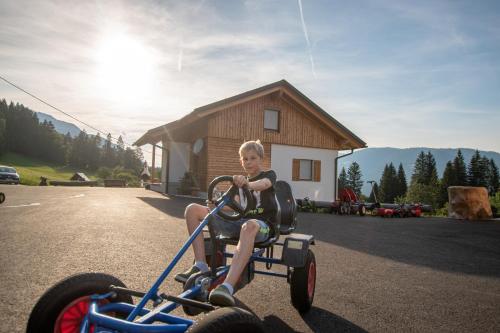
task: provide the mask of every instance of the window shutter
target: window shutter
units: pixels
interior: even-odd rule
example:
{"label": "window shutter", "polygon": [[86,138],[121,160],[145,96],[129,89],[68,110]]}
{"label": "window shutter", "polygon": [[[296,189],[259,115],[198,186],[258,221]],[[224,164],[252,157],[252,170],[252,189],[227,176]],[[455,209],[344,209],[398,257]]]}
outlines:
{"label": "window shutter", "polygon": [[321,161],[319,160],[314,160],[313,162],[314,166],[313,167],[314,171],[313,172],[313,180],[316,182],[320,182],[321,180]]}
{"label": "window shutter", "polygon": [[298,181],[299,179],[300,164],[300,160],[296,159],[293,159],[292,168],[292,181]]}

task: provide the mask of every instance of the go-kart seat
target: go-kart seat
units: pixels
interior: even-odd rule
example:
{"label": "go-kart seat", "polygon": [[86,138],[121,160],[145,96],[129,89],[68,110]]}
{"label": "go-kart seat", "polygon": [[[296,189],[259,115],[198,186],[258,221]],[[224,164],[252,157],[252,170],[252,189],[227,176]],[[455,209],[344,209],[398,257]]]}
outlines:
{"label": "go-kart seat", "polygon": [[[258,242],[254,244],[254,248],[266,248],[272,245],[279,239],[280,233],[281,210],[280,205],[278,199],[275,194],[275,199],[277,204],[277,208],[276,219],[277,223],[269,225],[271,229],[270,232],[270,237],[266,240],[262,242]],[[237,245],[240,237],[226,237],[218,234],[217,239],[225,244]]]}

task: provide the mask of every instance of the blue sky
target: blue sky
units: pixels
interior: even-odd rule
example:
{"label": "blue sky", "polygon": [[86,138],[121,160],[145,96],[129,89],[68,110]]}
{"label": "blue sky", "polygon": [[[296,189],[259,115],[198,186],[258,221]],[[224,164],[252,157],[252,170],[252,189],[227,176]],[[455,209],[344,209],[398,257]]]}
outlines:
{"label": "blue sky", "polygon": [[[177,119],[198,107],[285,78],[371,146],[414,147],[463,147],[500,151],[500,1],[277,1],[108,1],[104,2],[58,1],[2,1],[0,5],[0,75],[88,123],[132,142],[149,129]],[[0,97],[20,102],[36,110],[51,114],[60,120],[71,120],[0,81]]]}

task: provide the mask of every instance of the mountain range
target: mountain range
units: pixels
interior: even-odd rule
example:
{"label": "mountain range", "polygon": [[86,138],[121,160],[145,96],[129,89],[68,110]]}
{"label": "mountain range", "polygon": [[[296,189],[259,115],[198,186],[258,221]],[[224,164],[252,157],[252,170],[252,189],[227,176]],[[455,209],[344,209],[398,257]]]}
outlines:
{"label": "mountain range", "polygon": [[[362,178],[365,182],[361,191],[368,196],[371,190],[370,185],[365,181],[374,180],[379,182],[385,165],[392,162],[397,169],[402,162],[408,182],[410,180],[414,164],[418,154],[423,150],[426,154],[429,150],[433,155],[435,159],[439,177],[441,177],[447,162],[454,159],[459,148],[430,148],[426,147],[406,148],[394,148],[388,147],[380,148],[367,148],[355,151],[352,155],[347,156],[338,160],[339,170],[343,167],[347,170],[352,162],[357,162],[360,166],[362,174]],[[62,134],[70,133],[72,137],[77,137],[81,130],[75,125],[71,123],[59,120],[50,115],[40,112],[36,112],[40,122],[46,120],[52,122],[56,131]],[[483,155],[494,160],[498,167],[500,165],[500,153],[491,151],[479,151]],[[460,148],[467,166],[476,149]]]}
{"label": "mountain range", "polygon": [[57,119],[50,115],[40,112],[35,112],[38,118],[40,123],[43,123],[45,120],[49,122],[52,122],[56,131],[64,135],[68,133],[69,132],[72,137],[74,137],[78,136],[81,131],[76,125],[63,121]]}
{"label": "mountain range", "polygon": [[[408,183],[411,178],[415,161],[418,155],[422,150],[426,153],[430,150],[436,161],[436,165],[439,177],[442,177],[443,172],[447,162],[454,159],[457,153],[458,149],[460,149],[464,157],[465,164],[468,165],[476,149],[462,148],[430,148],[426,147],[406,148],[397,148],[386,147],[382,148],[367,148],[356,151],[352,154],[338,160],[339,170],[343,167],[347,170],[352,162],[357,162],[360,166],[362,174],[362,178],[365,182],[362,189],[362,194],[370,195],[371,188],[367,181],[374,180],[379,184],[385,165],[392,162],[397,170],[400,163],[402,163]],[[497,166],[500,166],[500,154],[497,152],[479,150],[481,155],[494,160]]]}

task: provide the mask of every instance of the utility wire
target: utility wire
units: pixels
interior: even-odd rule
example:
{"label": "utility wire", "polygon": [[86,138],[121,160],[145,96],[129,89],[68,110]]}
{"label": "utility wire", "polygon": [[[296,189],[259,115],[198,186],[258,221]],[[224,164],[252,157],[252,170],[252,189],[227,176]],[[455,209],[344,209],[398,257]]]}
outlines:
{"label": "utility wire", "polygon": [[[102,135],[107,137],[106,133],[87,123],[78,119],[77,118],[58,108],[52,105],[31,93],[22,88],[6,79],[0,75],[0,79],[1,79],[10,85],[23,92],[35,99],[52,108],[75,120],[76,121],[102,134]],[[122,138],[123,144],[129,146],[129,147],[133,147],[134,146],[128,143],[126,143]],[[118,141],[118,139],[110,135],[111,139]],[[147,153],[152,154],[151,152],[141,149],[143,151]],[[160,148],[162,147],[158,146],[156,146]]]}

